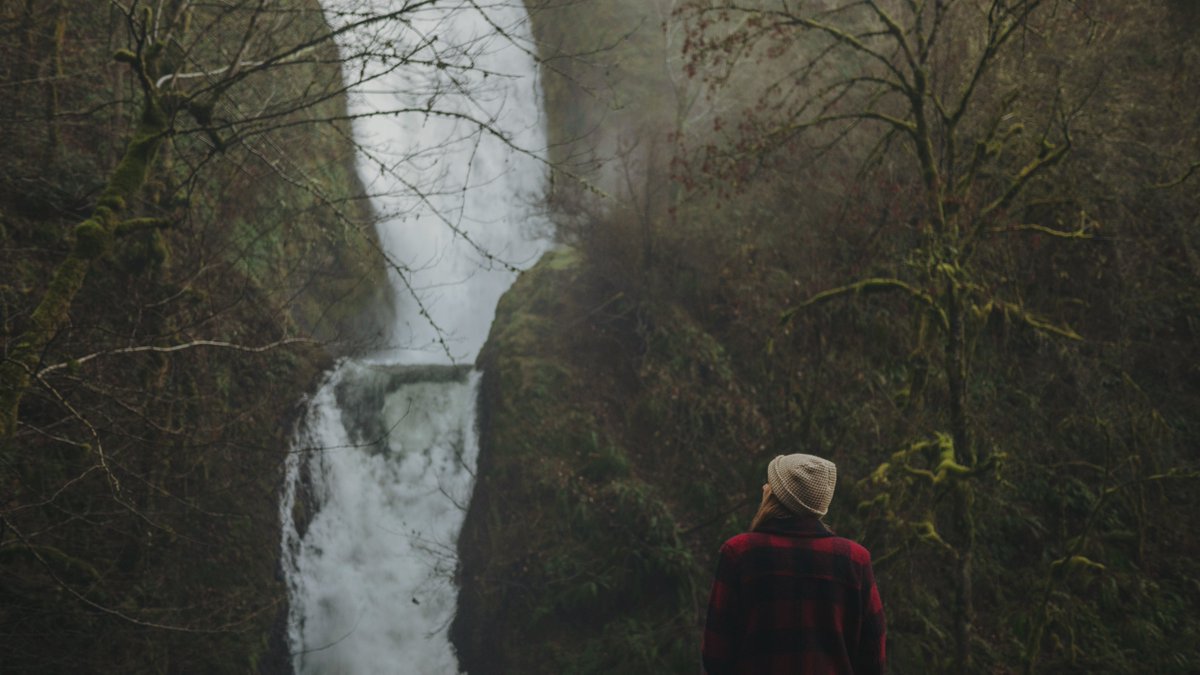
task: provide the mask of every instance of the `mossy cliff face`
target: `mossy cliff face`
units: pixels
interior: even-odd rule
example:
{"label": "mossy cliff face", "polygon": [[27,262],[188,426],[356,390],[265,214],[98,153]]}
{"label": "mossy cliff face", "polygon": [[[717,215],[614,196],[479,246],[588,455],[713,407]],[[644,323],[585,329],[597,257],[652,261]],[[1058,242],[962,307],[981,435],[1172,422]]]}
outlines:
{"label": "mossy cliff face", "polygon": [[[382,261],[375,255],[370,211],[354,172],[354,152],[343,120],[344,106],[340,96],[273,118],[278,127],[209,155],[210,137],[175,129],[150,152],[139,152],[138,114],[143,98],[128,65],[112,58],[134,40],[117,4],[61,2],[0,2],[0,22],[9,37],[0,44],[0,80],[8,93],[0,100],[0,350],[10,355],[21,338],[39,325],[34,311],[73,246],[89,256],[65,318],[36,356],[11,438],[0,438],[0,668],[6,672],[265,672],[290,669],[280,637],[287,596],[278,572],[278,491],[298,402],[336,353],[370,337],[387,287]],[[215,111],[218,122],[232,110],[260,111],[340,86],[340,70],[330,54],[233,91]],[[214,21],[222,27],[197,39],[196,63],[218,62],[236,54],[248,14],[225,7],[221,20],[196,8],[192,27]],[[317,2],[290,2],[272,34],[254,35],[256,43],[302,39],[328,30]],[[89,224],[95,214],[118,213],[138,228],[114,238]],[[198,340],[250,347],[196,346]],[[108,187],[122,186],[118,204]]]}
{"label": "mossy cliff face", "polygon": [[[684,672],[694,667],[698,636],[695,609],[708,589],[696,581],[705,577],[712,557],[706,539],[692,536],[703,517],[729,531],[737,524],[713,517],[712,485],[731,480],[748,455],[736,438],[762,423],[756,411],[746,407],[723,349],[681,311],[658,315],[597,284],[577,252],[565,250],[549,253],[534,268],[522,274],[500,302],[489,339],[477,362],[482,372],[478,480],[459,543],[460,608],[451,632],[464,668],[473,673]],[[661,438],[663,428],[690,429],[693,437]],[[695,456],[683,449],[696,443]]]}
{"label": "mossy cliff face", "polygon": [[[547,254],[535,267],[521,275],[499,304],[491,334],[477,361],[481,371],[479,476],[459,542],[459,610],[451,632],[463,667],[470,673],[607,673],[694,672],[699,648],[699,615],[718,538],[739,528],[741,493],[728,503],[728,493],[753,480],[754,463],[768,451],[756,442],[764,423],[721,344],[675,302],[658,303],[609,283],[605,257],[566,249]],[[676,110],[661,95],[668,90],[666,39],[659,29],[667,4],[630,2],[562,3],[528,1],[538,52],[550,64],[542,73],[554,161],[604,191],[619,193],[626,189],[611,160],[636,133],[654,134],[668,126]],[[555,197],[570,201],[582,186],[562,178]],[[637,234],[623,240],[637,248]]]}

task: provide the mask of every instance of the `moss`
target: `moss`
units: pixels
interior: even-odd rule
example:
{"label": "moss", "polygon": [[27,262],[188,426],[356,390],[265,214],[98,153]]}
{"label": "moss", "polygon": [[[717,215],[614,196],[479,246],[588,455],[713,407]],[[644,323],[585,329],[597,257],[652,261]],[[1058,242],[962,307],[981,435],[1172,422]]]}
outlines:
{"label": "moss", "polygon": [[112,213],[121,213],[126,207],[126,202],[125,198],[117,194],[106,194],[99,199],[97,205],[97,210],[102,209],[106,209]]}
{"label": "moss", "polygon": [[584,477],[591,481],[598,483],[605,483],[616,479],[630,477],[631,465],[629,458],[623,450],[606,439],[602,440],[599,432],[593,429],[590,434],[582,456],[583,463],[579,472]]}
{"label": "moss", "polygon": [[[122,203],[132,199],[143,186],[150,171],[159,147],[165,137],[168,125],[168,118],[159,101],[153,96],[147,96],[143,98],[141,118],[132,138],[129,142],[121,159],[114,170],[101,197],[101,203],[106,204]],[[123,201],[115,202],[116,198]]]}
{"label": "moss", "polygon": [[104,255],[112,245],[112,235],[106,227],[96,219],[89,219],[78,225],[75,230],[75,252],[83,259],[92,260]]}

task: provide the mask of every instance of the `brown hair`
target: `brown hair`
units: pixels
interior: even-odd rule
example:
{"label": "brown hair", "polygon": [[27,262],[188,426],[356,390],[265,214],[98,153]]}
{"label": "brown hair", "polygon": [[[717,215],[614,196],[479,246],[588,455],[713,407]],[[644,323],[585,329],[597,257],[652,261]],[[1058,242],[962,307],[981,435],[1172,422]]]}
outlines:
{"label": "brown hair", "polygon": [[762,525],[767,522],[776,519],[788,518],[794,515],[773,493],[767,490],[757,511],[750,524],[750,530],[755,531]]}

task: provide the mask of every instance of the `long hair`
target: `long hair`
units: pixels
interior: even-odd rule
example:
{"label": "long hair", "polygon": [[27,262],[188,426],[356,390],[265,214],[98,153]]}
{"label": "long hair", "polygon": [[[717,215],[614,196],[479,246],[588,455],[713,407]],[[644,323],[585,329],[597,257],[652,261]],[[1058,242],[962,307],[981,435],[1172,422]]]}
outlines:
{"label": "long hair", "polygon": [[756,531],[763,524],[772,520],[793,517],[795,514],[789,509],[772,493],[768,490],[764,496],[758,510],[750,523],[750,531]]}

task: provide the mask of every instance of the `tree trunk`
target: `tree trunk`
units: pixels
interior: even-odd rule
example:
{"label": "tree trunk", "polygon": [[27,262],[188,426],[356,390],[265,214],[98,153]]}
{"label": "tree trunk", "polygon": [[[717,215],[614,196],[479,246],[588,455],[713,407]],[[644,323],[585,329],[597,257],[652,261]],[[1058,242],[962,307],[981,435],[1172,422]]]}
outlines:
{"label": "tree trunk", "polygon": [[107,185],[90,217],[75,227],[73,247],[65,260],[55,269],[51,282],[32,313],[30,327],[13,342],[14,346],[0,368],[0,440],[10,438],[17,427],[19,403],[31,383],[44,349],[67,321],[73,300],[81,289],[93,262],[110,251],[122,214],[145,182],[150,168],[168,129],[168,119],[153,92],[146,92],[140,121],[119,162],[109,178]]}
{"label": "tree trunk", "polygon": [[55,15],[54,28],[49,45],[50,55],[44,84],[45,100],[46,144],[43,151],[44,163],[48,166],[56,158],[60,141],[58,132],[59,84],[63,74],[62,52],[64,47],[68,16],[68,10],[58,1],[54,6]]}
{"label": "tree trunk", "polygon": [[973,629],[973,586],[972,563],[975,534],[973,514],[973,496],[970,484],[961,480],[957,483],[955,504],[957,511],[957,527],[965,541],[957,547],[958,551],[957,588],[956,592],[954,626],[955,634],[955,673],[970,673],[972,664],[971,644]]}
{"label": "tree trunk", "polygon": [[[971,485],[962,477],[957,477],[954,498],[957,560],[957,584],[954,616],[955,650],[955,672],[968,673],[971,666],[971,641],[973,614],[972,584],[972,560],[975,532],[973,513],[973,496]],[[967,375],[962,300],[959,289],[953,279],[946,278],[946,304],[949,323],[946,342],[946,369],[950,399],[951,427],[956,462],[971,468],[976,467],[977,457],[971,445],[967,414],[966,387]]]}

